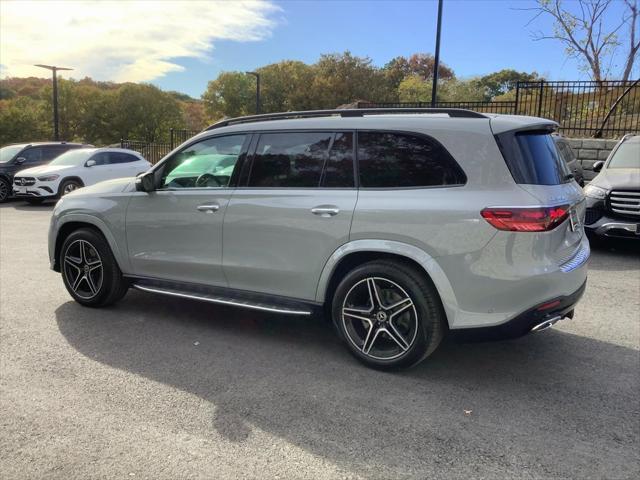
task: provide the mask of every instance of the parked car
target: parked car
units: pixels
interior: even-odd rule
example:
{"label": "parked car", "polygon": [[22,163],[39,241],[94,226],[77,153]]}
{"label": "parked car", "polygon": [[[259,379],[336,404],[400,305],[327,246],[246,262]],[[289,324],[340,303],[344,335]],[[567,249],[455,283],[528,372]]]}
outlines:
{"label": "parked car", "polygon": [[125,177],[133,177],[145,171],[152,165],[137,152],[131,150],[115,148],[83,148],[64,153],[47,165],[19,171],[14,177],[14,195],[25,199],[31,203],[39,203],[47,199],[58,198],[76,189],[110,179]]}
{"label": "parked car", "polygon": [[88,146],[84,144],[60,142],[35,142],[37,143],[16,144],[8,145],[0,148],[0,203],[6,201],[11,195],[14,176],[16,172],[25,168],[38,166],[46,164],[61,154],[73,149],[82,148]]}
{"label": "parked car", "polygon": [[553,135],[554,140],[559,153],[577,183],[582,187],[584,186],[584,171],[567,139],[559,135]]}
{"label": "parked car", "polygon": [[605,163],[601,161],[594,164],[594,171],[599,173],[584,189],[587,202],[587,208],[585,222],[585,228],[588,234],[605,237],[616,237],[640,239],[640,135],[625,135],[614,148]]}
{"label": "parked car", "polygon": [[265,115],[226,120],[193,137],[139,178],[99,183],[64,196],[53,211],[49,236],[49,254],[52,268],[60,273],[70,295],[83,306],[102,307],[118,301],[130,287],[149,292],[281,314],[308,315],[326,310],[351,353],[369,366],[384,369],[412,366],[433,352],[448,330],[502,337],[542,330],[571,315],[585,288],[589,247],[582,225],[585,209],[583,193],[558,155],[550,134],[557,124],[541,118],[493,115],[453,109],[378,110],[354,109]]}

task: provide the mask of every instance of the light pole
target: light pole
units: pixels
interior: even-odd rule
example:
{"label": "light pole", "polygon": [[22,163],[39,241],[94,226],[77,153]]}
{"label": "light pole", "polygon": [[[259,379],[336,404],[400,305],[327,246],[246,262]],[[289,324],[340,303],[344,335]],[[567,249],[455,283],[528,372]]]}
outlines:
{"label": "light pole", "polygon": [[437,100],[437,92],[438,72],[439,66],[440,46],[441,28],[442,14],[443,0],[438,0],[437,28],[436,37],[435,57],[434,62],[433,82],[432,87],[432,92],[431,107],[435,107]]}
{"label": "light pole", "polygon": [[37,63],[36,67],[44,68],[52,71],[53,95],[53,112],[54,134],[54,140],[59,141],[59,127],[58,106],[57,83],[57,77],[56,72],[62,70],[74,70],[71,68],[61,67],[38,64]]}
{"label": "light pole", "polygon": [[255,76],[256,78],[256,114],[260,114],[260,74],[256,72],[245,72],[246,74]]}

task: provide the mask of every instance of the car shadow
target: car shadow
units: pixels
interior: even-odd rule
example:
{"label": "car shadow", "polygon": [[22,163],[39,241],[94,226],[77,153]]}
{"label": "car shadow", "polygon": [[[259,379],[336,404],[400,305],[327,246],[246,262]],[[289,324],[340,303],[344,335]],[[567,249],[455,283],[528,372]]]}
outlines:
{"label": "car shadow", "polygon": [[640,240],[632,239],[602,238],[589,240],[592,253],[588,270],[621,271],[636,269],[640,269]]}
{"label": "car shadow", "polygon": [[557,475],[569,477],[591,476],[628,477],[633,472],[638,444],[638,354],[637,350],[553,330],[508,342],[462,344],[447,340],[433,356],[413,369],[394,373],[374,371],[359,364],[346,352],[328,324],[319,319],[261,314],[132,291],[116,306],[102,310],[86,309],[71,301],[60,305],[55,313],[59,330],[74,349],[94,361],[197,395],[211,404],[211,433],[242,444],[258,428],[360,475],[377,477],[436,476],[468,476],[453,458],[465,458],[473,467],[473,476],[521,475],[523,467],[534,477]]}

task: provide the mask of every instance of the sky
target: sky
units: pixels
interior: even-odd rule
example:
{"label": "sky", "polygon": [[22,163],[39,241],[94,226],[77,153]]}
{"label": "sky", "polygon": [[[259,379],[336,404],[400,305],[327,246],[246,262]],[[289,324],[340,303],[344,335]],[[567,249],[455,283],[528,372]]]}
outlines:
{"label": "sky", "polygon": [[[0,76],[48,76],[47,72],[31,65],[41,63],[73,67],[74,71],[64,73],[65,77],[80,78],[87,76],[100,80],[150,82],[166,90],[176,90],[197,98],[205,91],[208,82],[224,71],[248,71],[273,62],[288,59],[313,63],[324,53],[350,51],[356,55],[369,57],[380,67],[397,55],[408,56],[417,52],[434,53],[437,10],[436,0],[410,1],[357,1],[337,0],[315,1],[188,1],[34,1],[0,0]],[[534,0],[444,0],[441,59],[463,78],[486,74],[505,68],[537,72],[552,80],[590,79],[576,60],[567,57],[562,45],[556,41],[533,41],[533,32],[552,30],[551,21],[540,18],[528,25],[534,13],[523,9],[535,6]],[[623,7],[622,0],[615,0],[608,23],[619,22]],[[613,71],[621,72],[623,59],[615,58]],[[640,73],[640,64],[634,71],[636,78]]]}

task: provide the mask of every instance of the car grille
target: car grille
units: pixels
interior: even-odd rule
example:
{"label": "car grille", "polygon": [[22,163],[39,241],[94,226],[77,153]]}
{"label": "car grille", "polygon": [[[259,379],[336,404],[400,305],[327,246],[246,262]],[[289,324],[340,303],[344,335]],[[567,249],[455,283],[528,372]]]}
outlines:
{"label": "car grille", "polygon": [[612,212],[622,215],[637,217],[640,217],[640,191],[628,191],[614,190],[609,195],[609,203],[608,205]]}
{"label": "car grille", "polygon": [[602,210],[598,209],[587,208],[586,211],[585,219],[584,221],[585,225],[590,225],[596,222],[601,218],[603,214]]}
{"label": "car grille", "polygon": [[16,185],[23,186],[27,186],[34,185],[36,181],[36,179],[32,177],[15,177],[14,180],[14,184]]}

